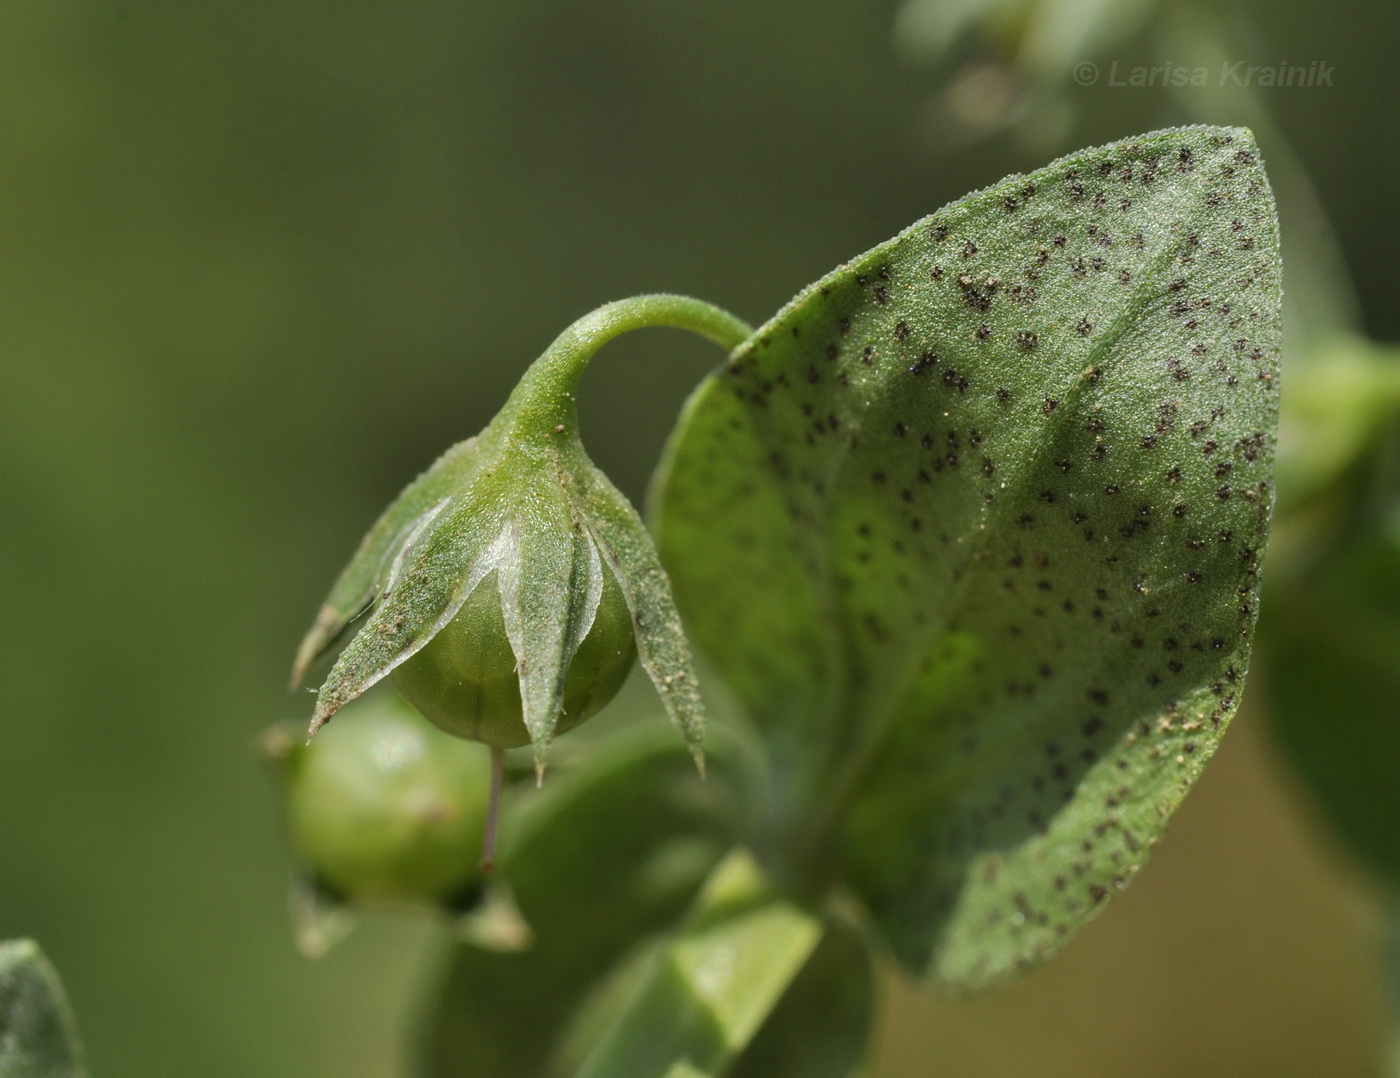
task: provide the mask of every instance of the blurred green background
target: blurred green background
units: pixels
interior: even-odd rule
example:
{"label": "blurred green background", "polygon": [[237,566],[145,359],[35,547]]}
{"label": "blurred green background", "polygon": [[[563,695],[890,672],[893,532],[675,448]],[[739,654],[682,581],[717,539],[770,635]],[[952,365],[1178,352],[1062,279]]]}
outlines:
{"label": "blurred green background", "polygon": [[[292,651],[330,581],[378,510],[443,448],[486,423],[526,364],[571,320],[603,301],[656,289],[694,293],[758,322],[810,280],[962,193],[1075,148],[1179,122],[1253,123],[1280,193],[1290,309],[1287,355],[1334,331],[1400,338],[1393,193],[1400,75],[1391,55],[1400,13],[1354,0],[1217,5],[1083,2],[873,3],[711,0],[703,5],[601,2],[246,5],[18,0],[0,9],[0,630],[0,937],[36,936],[66,978],[97,1076],[393,1076],[424,971],[447,953],[442,932],[409,919],[378,918],[320,964],[296,956],[285,916],[286,859],[254,740],[269,722],[306,716],[310,698],[284,691]],[[892,980],[877,1056],[880,1075],[1375,1075],[1384,1034],[1374,897],[1279,756],[1256,693],[1143,878],[1060,959],[1004,992],[965,1004],[933,1003]],[[596,461],[637,500],[682,399],[719,357],[708,345],[656,331],[610,346],[583,383],[584,434]],[[1216,79],[1220,61],[1335,65],[1332,87],[1239,90]],[[1110,61],[1211,65],[1211,85],[1198,91],[1107,86]],[[1095,85],[1076,85],[1070,71],[1080,57],[1101,65]]]}

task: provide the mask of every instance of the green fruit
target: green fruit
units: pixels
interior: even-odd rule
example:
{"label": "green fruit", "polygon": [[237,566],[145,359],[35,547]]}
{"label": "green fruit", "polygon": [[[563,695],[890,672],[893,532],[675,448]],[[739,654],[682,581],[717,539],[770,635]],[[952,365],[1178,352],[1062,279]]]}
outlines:
{"label": "green fruit", "polygon": [[[459,612],[424,648],[394,670],[392,677],[399,690],[438,727],[451,734],[498,748],[514,748],[532,743],[524,721],[517,661],[506,633],[496,579],[493,573],[475,588]],[[605,706],[621,687],[637,654],[631,616],[622,591],[609,567],[603,563],[604,585],[593,625],[579,647],[566,675],[564,706],[553,732],[557,735],[573,728]]]}
{"label": "green fruit", "polygon": [[488,754],[435,729],[398,702],[377,698],[348,707],[310,745],[293,749],[287,761],[287,814],[292,841],[317,883],[344,900],[446,902],[462,896],[479,882],[478,861],[482,847],[489,787]]}

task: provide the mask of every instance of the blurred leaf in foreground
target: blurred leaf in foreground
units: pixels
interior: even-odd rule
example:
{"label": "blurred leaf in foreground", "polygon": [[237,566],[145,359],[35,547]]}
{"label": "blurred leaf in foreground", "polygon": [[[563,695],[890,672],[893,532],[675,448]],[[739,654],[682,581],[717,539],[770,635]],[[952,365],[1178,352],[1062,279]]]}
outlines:
{"label": "blurred leaf in foreground", "polygon": [[1363,341],[1345,341],[1310,359],[1286,409],[1280,471],[1283,512],[1280,522],[1277,572],[1271,576],[1261,633],[1262,668],[1271,717],[1278,740],[1346,845],[1391,888],[1400,888],[1400,352]]}
{"label": "blurred leaf in foreground", "polygon": [[727,1078],[855,1078],[864,1073],[874,1014],[874,974],[870,949],[853,930],[831,924],[821,942],[751,1042],[727,1073]]}
{"label": "blurred leaf in foreground", "polygon": [[531,793],[506,820],[500,872],[509,881],[535,941],[530,949],[514,954],[495,953],[459,945],[422,1033],[417,1073],[435,1078],[490,1074],[495,1078],[534,1078],[547,1072],[560,1050],[559,1038],[585,997],[638,942],[666,928],[684,911],[698,887],[731,844],[739,808],[732,750],[723,737],[711,738],[709,779],[701,780],[684,745],[665,730],[633,729],[604,740],[577,770],[562,769],[543,789]]}
{"label": "blurred leaf in foreground", "polygon": [[[599,1040],[578,1072],[578,1078],[669,1078],[674,1075],[719,1078],[736,1055],[746,1047],[813,952],[822,937],[821,921],[772,893],[749,854],[737,851],[720,864],[707,882],[686,925],[655,952],[633,998]],[[797,1078],[797,1071],[771,1072]]]}

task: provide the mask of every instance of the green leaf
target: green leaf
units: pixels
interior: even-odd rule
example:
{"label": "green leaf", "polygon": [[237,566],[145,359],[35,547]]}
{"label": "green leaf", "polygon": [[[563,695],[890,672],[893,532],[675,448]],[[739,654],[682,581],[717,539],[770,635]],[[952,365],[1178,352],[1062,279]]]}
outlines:
{"label": "green leaf", "polygon": [[1400,1078],[1400,821],[1400,731],[1396,703],[1400,696],[1400,405],[1400,366],[1395,351],[1358,341],[1342,341],[1311,356],[1304,386],[1291,388],[1283,424],[1289,450],[1280,461],[1283,512],[1280,530],[1282,563],[1270,580],[1261,633],[1261,666],[1271,722],[1279,744],[1342,843],[1383,885],[1382,939],[1392,1026],[1383,1072]]}
{"label": "green leaf", "polygon": [[1130,879],[1224,732],[1246,671],[1273,493],[1280,294],[1278,239],[1272,197],[1249,131],[1198,127],[1164,131],[1077,154],[962,199],[809,287],[755,334],[693,397],[655,489],[657,541],[695,640],[761,725],[774,755],[779,807],[809,878],[822,870],[831,834],[840,836],[845,879],[865,901],[901,963],[930,982],[981,987],[1050,955]]}
{"label": "green leaf", "polygon": [[720,864],[706,885],[685,928],[655,953],[648,976],[638,987],[629,1006],[596,1045],[577,1074],[579,1078],[667,1078],[679,1074],[717,1078],[750,1041],[804,965],[822,937],[821,921],[771,892],[751,856],[739,851]]}
{"label": "green leaf", "polygon": [[559,1051],[558,1039],[592,987],[635,945],[670,925],[686,908],[698,887],[730,846],[740,812],[736,755],[723,739],[715,739],[710,778],[702,782],[683,746],[668,729],[637,728],[609,739],[578,769],[563,768],[505,820],[500,874],[511,886],[520,909],[533,932],[534,946],[518,954],[500,954],[458,946],[422,1033],[417,1074],[439,1078],[489,1074],[495,1078],[539,1078]]}
{"label": "green leaf", "polygon": [[1400,428],[1395,428],[1384,450],[1375,454],[1366,471],[1384,473],[1391,489],[1378,505],[1344,507],[1352,526],[1315,566],[1270,586],[1261,632],[1261,663],[1270,716],[1279,742],[1348,849],[1392,888],[1400,888],[1400,725],[1396,701],[1400,699]]}
{"label": "green leaf", "polygon": [[28,939],[0,943],[0,1078],[84,1078],[87,1072],[73,1017],[57,974],[35,943]]}
{"label": "green leaf", "polygon": [[1337,512],[1338,495],[1356,497],[1351,478],[1358,472],[1373,471],[1379,449],[1400,413],[1400,348],[1354,337],[1340,336],[1328,339],[1294,359],[1290,353],[1289,387],[1280,420],[1278,479],[1281,512],[1285,516],[1317,502],[1332,503],[1333,516],[1345,518],[1345,510]]}
{"label": "green leaf", "polygon": [[394,559],[423,515],[461,486],[476,467],[479,456],[477,439],[472,438],[453,446],[407,487],[383,513],[362,540],[351,561],[342,572],[324,603],[312,628],[299,647],[292,674],[292,687],[297,688],[308,669],[339,635],[353,618],[363,611],[384,588]]}
{"label": "green leaf", "polygon": [[[820,944],[798,971],[760,1027],[723,1073],[730,1078],[858,1078],[869,1046],[874,991],[872,963],[866,943],[855,931],[840,924],[828,923]],[[634,1032],[674,1027],[683,1031],[710,1029],[710,1023],[696,1017],[696,1001],[678,993],[665,969],[676,940],[663,935],[637,948],[598,985],[575,1015],[552,1074],[574,1074],[578,1065],[606,1035],[617,1039],[624,1024]],[[697,1070],[693,1056],[706,1053],[693,1047],[672,1067],[691,1068],[684,1073],[703,1074],[713,1069],[713,1060]],[[744,956],[739,964],[761,961],[767,937],[749,942],[758,952]],[[776,907],[782,904],[762,887],[757,898]],[[745,933],[736,929],[724,938],[737,942]],[[771,914],[778,921],[787,921],[791,913]],[[806,914],[790,922],[806,925]],[[725,1048],[719,1055],[727,1059],[734,1052]],[[633,1070],[641,1064],[629,1056]]]}
{"label": "green leaf", "polygon": [[833,925],[752,1041],[726,1073],[726,1078],[859,1078],[863,1073],[869,1046],[874,1007],[874,973],[867,945],[854,931]]}

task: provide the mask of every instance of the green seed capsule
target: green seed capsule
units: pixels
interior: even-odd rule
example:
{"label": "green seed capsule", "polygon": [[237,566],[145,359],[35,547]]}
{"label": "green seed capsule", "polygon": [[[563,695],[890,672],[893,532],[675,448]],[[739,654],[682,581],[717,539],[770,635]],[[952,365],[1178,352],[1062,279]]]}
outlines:
{"label": "green seed capsule", "polygon": [[[392,678],[396,686],[430,720],[447,733],[502,749],[528,745],[532,739],[524,722],[518,665],[506,631],[495,574],[479,583],[452,621],[415,655],[394,670]],[[556,735],[570,730],[603,708],[617,694],[637,655],[632,620],[624,596],[611,571],[604,565],[602,594],[591,629],[581,642],[566,675],[563,708],[554,730]]]}
{"label": "green seed capsule", "polygon": [[286,807],[291,840],[315,881],[343,900],[357,902],[422,902],[445,905],[470,893],[481,881],[478,865],[487,813],[489,754],[430,726],[399,702],[378,698],[344,708],[334,725],[308,746],[289,745],[286,757]]}

